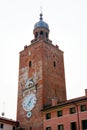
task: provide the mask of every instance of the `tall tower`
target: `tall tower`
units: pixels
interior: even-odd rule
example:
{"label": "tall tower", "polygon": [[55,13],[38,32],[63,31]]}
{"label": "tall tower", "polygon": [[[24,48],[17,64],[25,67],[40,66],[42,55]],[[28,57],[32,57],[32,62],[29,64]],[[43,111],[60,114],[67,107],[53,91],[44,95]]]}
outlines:
{"label": "tall tower", "polygon": [[20,123],[20,127],[24,128],[26,130],[43,130],[43,116],[41,110],[51,105],[51,103],[52,99],[56,97],[58,101],[58,102],[62,102],[66,100],[66,90],[65,81],[64,66],[63,53],[59,48],[58,46],[53,45],[51,40],[49,40],[49,31],[50,33],[49,27],[47,23],[43,21],[42,14],[40,14],[40,20],[34,26],[33,35],[34,33],[34,38],[29,46],[25,46],[23,51],[20,52],[19,72],[18,92],[17,112],[17,119]]}

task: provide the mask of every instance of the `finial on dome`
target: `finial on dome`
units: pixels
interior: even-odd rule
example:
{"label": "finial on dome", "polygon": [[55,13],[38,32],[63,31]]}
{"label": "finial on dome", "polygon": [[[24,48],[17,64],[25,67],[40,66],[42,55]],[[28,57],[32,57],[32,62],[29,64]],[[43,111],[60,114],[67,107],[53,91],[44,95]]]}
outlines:
{"label": "finial on dome", "polygon": [[40,20],[43,20],[42,15],[43,17],[42,11],[42,7],[40,7],[40,12],[41,10],[40,16]]}
{"label": "finial on dome", "polygon": [[40,16],[40,20],[43,20],[42,16],[43,16],[41,12]]}

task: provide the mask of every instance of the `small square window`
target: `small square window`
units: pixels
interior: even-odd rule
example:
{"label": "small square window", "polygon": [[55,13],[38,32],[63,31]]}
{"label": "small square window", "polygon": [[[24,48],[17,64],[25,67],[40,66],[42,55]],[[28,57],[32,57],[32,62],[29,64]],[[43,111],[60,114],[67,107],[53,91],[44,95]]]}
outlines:
{"label": "small square window", "polygon": [[13,126],[13,130],[16,130],[15,126]]}
{"label": "small square window", "polygon": [[77,130],[76,126],[76,122],[71,122],[71,130]]}
{"label": "small square window", "polygon": [[82,130],[87,130],[87,120],[82,120]]}
{"label": "small square window", "polygon": [[57,116],[59,117],[62,116],[62,110],[61,110],[57,112]]}
{"label": "small square window", "polygon": [[0,126],[0,128],[3,128],[4,126],[5,125],[1,123]]}
{"label": "small square window", "polygon": [[81,111],[86,111],[86,105],[81,105],[80,108]]}
{"label": "small square window", "polygon": [[47,113],[46,115],[46,119],[50,119],[51,117],[51,113]]}
{"label": "small square window", "polygon": [[76,111],[75,107],[71,107],[73,108],[70,108],[70,114],[72,114],[76,113]]}
{"label": "small square window", "polygon": [[46,130],[51,130],[51,127],[46,127]]}
{"label": "small square window", "polygon": [[32,130],[32,127],[30,127],[30,130]]}
{"label": "small square window", "polygon": [[64,130],[64,128],[63,124],[59,125],[58,126],[58,130]]}

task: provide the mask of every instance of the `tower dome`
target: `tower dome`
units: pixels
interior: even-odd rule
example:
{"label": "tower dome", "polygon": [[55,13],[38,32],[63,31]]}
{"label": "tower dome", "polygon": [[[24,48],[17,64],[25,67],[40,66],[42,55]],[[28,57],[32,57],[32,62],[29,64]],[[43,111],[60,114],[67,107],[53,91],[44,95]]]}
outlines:
{"label": "tower dome", "polygon": [[41,12],[40,17],[40,18],[39,22],[35,23],[34,26],[33,32],[34,36],[34,40],[32,40],[32,43],[36,43],[38,40],[42,39],[48,42],[49,40],[49,34],[50,30],[49,29],[49,25],[45,22],[43,20],[42,16],[43,16]]}
{"label": "tower dome", "polygon": [[44,23],[42,16],[42,12],[40,15],[40,21],[36,23],[35,22],[34,29],[39,28],[43,28],[41,27],[48,29],[49,31],[49,26],[45,21]]}

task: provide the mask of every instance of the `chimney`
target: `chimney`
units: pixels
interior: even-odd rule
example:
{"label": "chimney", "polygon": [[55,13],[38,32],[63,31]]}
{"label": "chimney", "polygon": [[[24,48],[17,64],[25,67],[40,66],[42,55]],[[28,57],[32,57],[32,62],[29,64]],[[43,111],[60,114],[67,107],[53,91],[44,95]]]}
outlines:
{"label": "chimney", "polygon": [[52,98],[52,106],[56,106],[58,102],[58,98],[57,97],[53,97],[55,98]]}
{"label": "chimney", "polygon": [[87,89],[85,89],[85,96],[87,96]]}
{"label": "chimney", "polygon": [[25,50],[27,47],[27,45],[25,45],[24,48]]}

